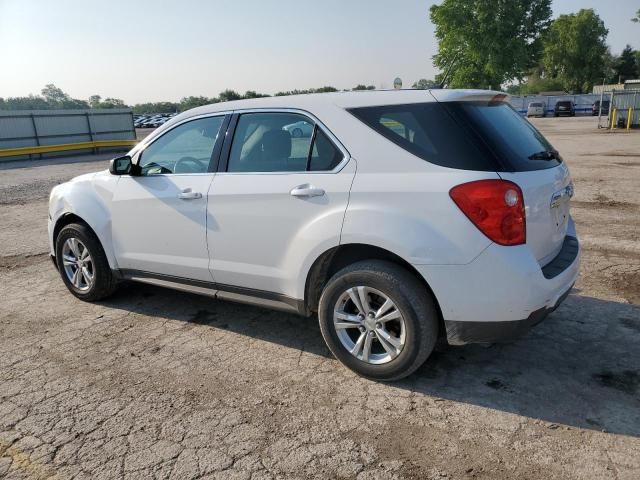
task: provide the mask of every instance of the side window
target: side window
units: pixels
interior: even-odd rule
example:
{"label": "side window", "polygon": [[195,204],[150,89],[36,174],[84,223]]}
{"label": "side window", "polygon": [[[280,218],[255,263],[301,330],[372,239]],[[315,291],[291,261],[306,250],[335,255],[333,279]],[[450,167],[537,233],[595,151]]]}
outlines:
{"label": "side window", "polygon": [[217,136],[224,120],[224,116],[215,116],[194,120],[178,126],[164,134],[147,147],[142,153],[139,162],[141,169],[141,175],[147,176],[160,174],[199,173],[207,173]]}
{"label": "side window", "polygon": [[427,133],[418,122],[416,118],[409,112],[393,112],[379,118],[380,126],[388,130],[388,134],[398,136],[411,143],[418,146],[424,151],[433,154],[436,150],[431,141]]}
{"label": "side window", "polygon": [[230,153],[227,172],[265,172],[288,171],[305,171],[314,125],[312,121],[303,115],[288,113],[249,113],[240,115],[235,132]]}
{"label": "side window", "polygon": [[336,167],[343,160],[343,154],[329,139],[325,133],[315,125],[312,120],[301,114],[275,113],[254,113],[242,114],[239,118],[232,143],[227,170],[229,172],[272,172],[328,171]]}
{"label": "side window", "polygon": [[333,144],[322,130],[318,129],[315,138],[311,157],[309,163],[309,171],[328,171],[333,169],[343,160],[343,153]]}

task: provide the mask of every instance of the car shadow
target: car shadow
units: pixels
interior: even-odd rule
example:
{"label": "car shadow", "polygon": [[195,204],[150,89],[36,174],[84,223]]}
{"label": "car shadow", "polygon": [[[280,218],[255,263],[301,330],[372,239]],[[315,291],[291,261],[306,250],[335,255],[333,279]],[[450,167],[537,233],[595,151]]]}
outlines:
{"label": "car shadow", "polygon": [[[415,374],[392,385],[422,394],[489,408],[558,424],[640,437],[640,307],[633,305],[581,296],[574,291],[560,308],[524,337],[512,343],[488,346],[474,345],[451,347],[435,352]],[[147,315],[185,321],[228,330],[243,335],[326,357],[332,357],[321,336],[316,320],[145,285],[137,284],[131,288],[126,287],[103,305]]]}

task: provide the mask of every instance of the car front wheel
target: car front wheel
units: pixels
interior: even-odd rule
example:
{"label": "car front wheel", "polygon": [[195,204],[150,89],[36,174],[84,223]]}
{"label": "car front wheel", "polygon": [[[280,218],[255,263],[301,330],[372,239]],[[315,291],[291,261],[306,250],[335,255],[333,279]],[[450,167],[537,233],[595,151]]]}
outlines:
{"label": "car front wheel", "polygon": [[103,249],[94,233],[85,225],[78,223],[73,223],[62,228],[56,239],[56,262],[63,281],[71,293],[80,299],[87,301],[96,301],[108,297],[116,290],[117,282],[112,273]]}
{"label": "car front wheel", "polygon": [[365,377],[383,381],[397,380],[410,374],[420,367],[431,353],[436,343],[438,332],[438,315],[432,295],[415,276],[402,267],[387,261],[370,260],[355,263],[337,272],[328,282],[321,296],[318,314],[321,331],[327,345],[336,358],[352,370]]}

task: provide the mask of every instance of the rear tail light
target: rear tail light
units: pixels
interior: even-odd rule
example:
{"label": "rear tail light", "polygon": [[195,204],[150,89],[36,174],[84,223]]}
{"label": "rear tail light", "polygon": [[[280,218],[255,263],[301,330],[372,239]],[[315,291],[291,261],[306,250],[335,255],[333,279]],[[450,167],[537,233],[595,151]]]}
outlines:
{"label": "rear tail light", "polygon": [[514,183],[506,180],[481,180],[459,185],[451,189],[449,193],[455,203],[477,228],[491,240],[501,245],[518,245],[526,243],[526,223],[523,197],[521,189]]}

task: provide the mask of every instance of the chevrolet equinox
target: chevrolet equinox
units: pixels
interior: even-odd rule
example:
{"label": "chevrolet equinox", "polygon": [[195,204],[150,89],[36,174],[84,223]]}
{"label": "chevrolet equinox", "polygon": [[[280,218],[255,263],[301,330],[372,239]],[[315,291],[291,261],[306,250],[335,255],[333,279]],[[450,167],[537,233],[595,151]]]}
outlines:
{"label": "chevrolet equinox", "polygon": [[[579,245],[568,205],[574,191],[566,164],[547,140],[509,105],[507,96],[498,92],[467,90],[399,90],[318,94],[233,101],[195,108],[170,119],[125,155],[112,160],[108,171],[82,175],[56,187],[51,191],[48,224],[51,255],[65,285],[78,298],[91,302],[110,296],[120,280],[131,280],[309,315],[317,314],[322,334],[331,352],[347,367],[366,377],[390,381],[410,374],[428,359],[439,336],[453,345],[496,342],[521,335],[555,309],[568,294],[579,272]],[[309,125],[309,135],[298,135],[291,125]]]}

